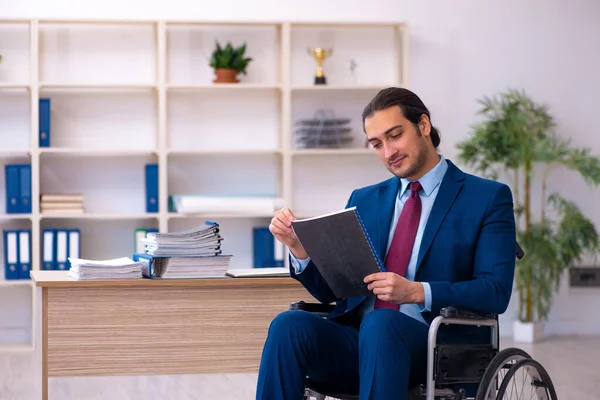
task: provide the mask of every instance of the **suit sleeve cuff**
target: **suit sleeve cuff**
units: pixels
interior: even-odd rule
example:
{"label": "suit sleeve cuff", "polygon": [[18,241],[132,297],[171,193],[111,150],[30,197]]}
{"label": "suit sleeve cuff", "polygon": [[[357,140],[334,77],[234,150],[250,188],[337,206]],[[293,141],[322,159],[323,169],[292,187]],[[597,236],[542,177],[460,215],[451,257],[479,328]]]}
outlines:
{"label": "suit sleeve cuff", "polygon": [[297,259],[290,251],[290,258],[292,266],[293,267],[296,274],[300,274],[306,267],[310,261],[310,257],[306,259]]}
{"label": "suit sleeve cuff", "polygon": [[425,301],[423,305],[418,305],[419,309],[420,312],[431,311],[432,298],[430,285],[426,282],[420,282],[423,286],[424,291],[424,295]]}

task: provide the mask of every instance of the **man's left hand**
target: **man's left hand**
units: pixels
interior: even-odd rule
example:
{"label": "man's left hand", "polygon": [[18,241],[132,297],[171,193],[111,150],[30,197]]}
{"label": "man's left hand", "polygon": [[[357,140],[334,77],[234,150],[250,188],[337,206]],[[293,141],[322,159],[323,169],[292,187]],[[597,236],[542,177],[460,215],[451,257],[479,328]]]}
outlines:
{"label": "man's left hand", "polygon": [[365,277],[364,282],[368,284],[368,289],[381,300],[397,304],[410,304],[414,303],[419,304],[424,304],[424,291],[422,283],[410,281],[403,277],[393,272],[378,272]]}

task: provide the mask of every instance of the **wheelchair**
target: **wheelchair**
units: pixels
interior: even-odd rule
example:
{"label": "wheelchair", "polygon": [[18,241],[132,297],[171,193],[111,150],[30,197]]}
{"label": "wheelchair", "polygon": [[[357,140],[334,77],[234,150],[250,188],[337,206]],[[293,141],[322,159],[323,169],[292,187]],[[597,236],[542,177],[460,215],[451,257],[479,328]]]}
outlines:
{"label": "wheelchair", "polygon": [[[526,352],[518,348],[507,348],[499,351],[499,332],[498,315],[449,307],[445,307],[431,323],[428,332],[427,367],[426,381],[409,389],[407,400],[485,400],[524,399],[557,400],[556,392],[552,381],[546,369]],[[491,331],[490,344],[440,344],[437,340],[439,328],[443,325],[467,325],[481,327],[489,327]],[[357,393],[337,393],[323,384],[312,381],[308,376],[305,380],[304,400],[323,400],[330,398],[341,400],[358,400]],[[303,310],[325,317],[332,311],[334,305],[330,304],[307,303],[301,301],[290,304],[290,309]],[[517,242],[517,258],[521,259],[525,254]]]}

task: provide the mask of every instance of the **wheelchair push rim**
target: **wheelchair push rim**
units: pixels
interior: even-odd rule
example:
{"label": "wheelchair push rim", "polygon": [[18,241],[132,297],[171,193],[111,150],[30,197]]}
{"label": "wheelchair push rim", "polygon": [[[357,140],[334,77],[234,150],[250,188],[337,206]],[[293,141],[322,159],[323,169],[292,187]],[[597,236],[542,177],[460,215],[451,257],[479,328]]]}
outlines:
{"label": "wheelchair push rim", "polygon": [[554,386],[548,373],[542,365],[537,361],[533,359],[523,359],[516,362],[509,370],[502,382],[498,391],[496,400],[517,400],[526,399],[549,400],[558,400]]}
{"label": "wheelchair push rim", "polygon": [[518,362],[525,359],[533,359],[528,353],[521,349],[517,348],[508,348],[499,352],[492,360],[488,366],[480,382],[475,399],[476,400],[483,400],[498,399],[497,395],[497,391],[508,374],[508,371]]}

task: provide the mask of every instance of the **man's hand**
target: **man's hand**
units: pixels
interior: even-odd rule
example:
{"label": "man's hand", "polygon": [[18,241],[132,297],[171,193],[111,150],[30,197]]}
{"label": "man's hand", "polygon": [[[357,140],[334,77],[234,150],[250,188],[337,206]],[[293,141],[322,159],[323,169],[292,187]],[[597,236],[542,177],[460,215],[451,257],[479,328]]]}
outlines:
{"label": "man's hand", "polygon": [[271,221],[269,228],[270,231],[278,241],[287,246],[295,257],[299,259],[304,259],[308,258],[308,255],[296,236],[293,231],[291,224],[296,218],[292,211],[287,208],[283,208],[277,211]]}
{"label": "man's hand", "polygon": [[372,291],[380,300],[387,301],[396,304],[422,304],[426,301],[422,283],[410,281],[393,272],[378,272],[365,277],[364,282],[368,284],[368,289]]}

